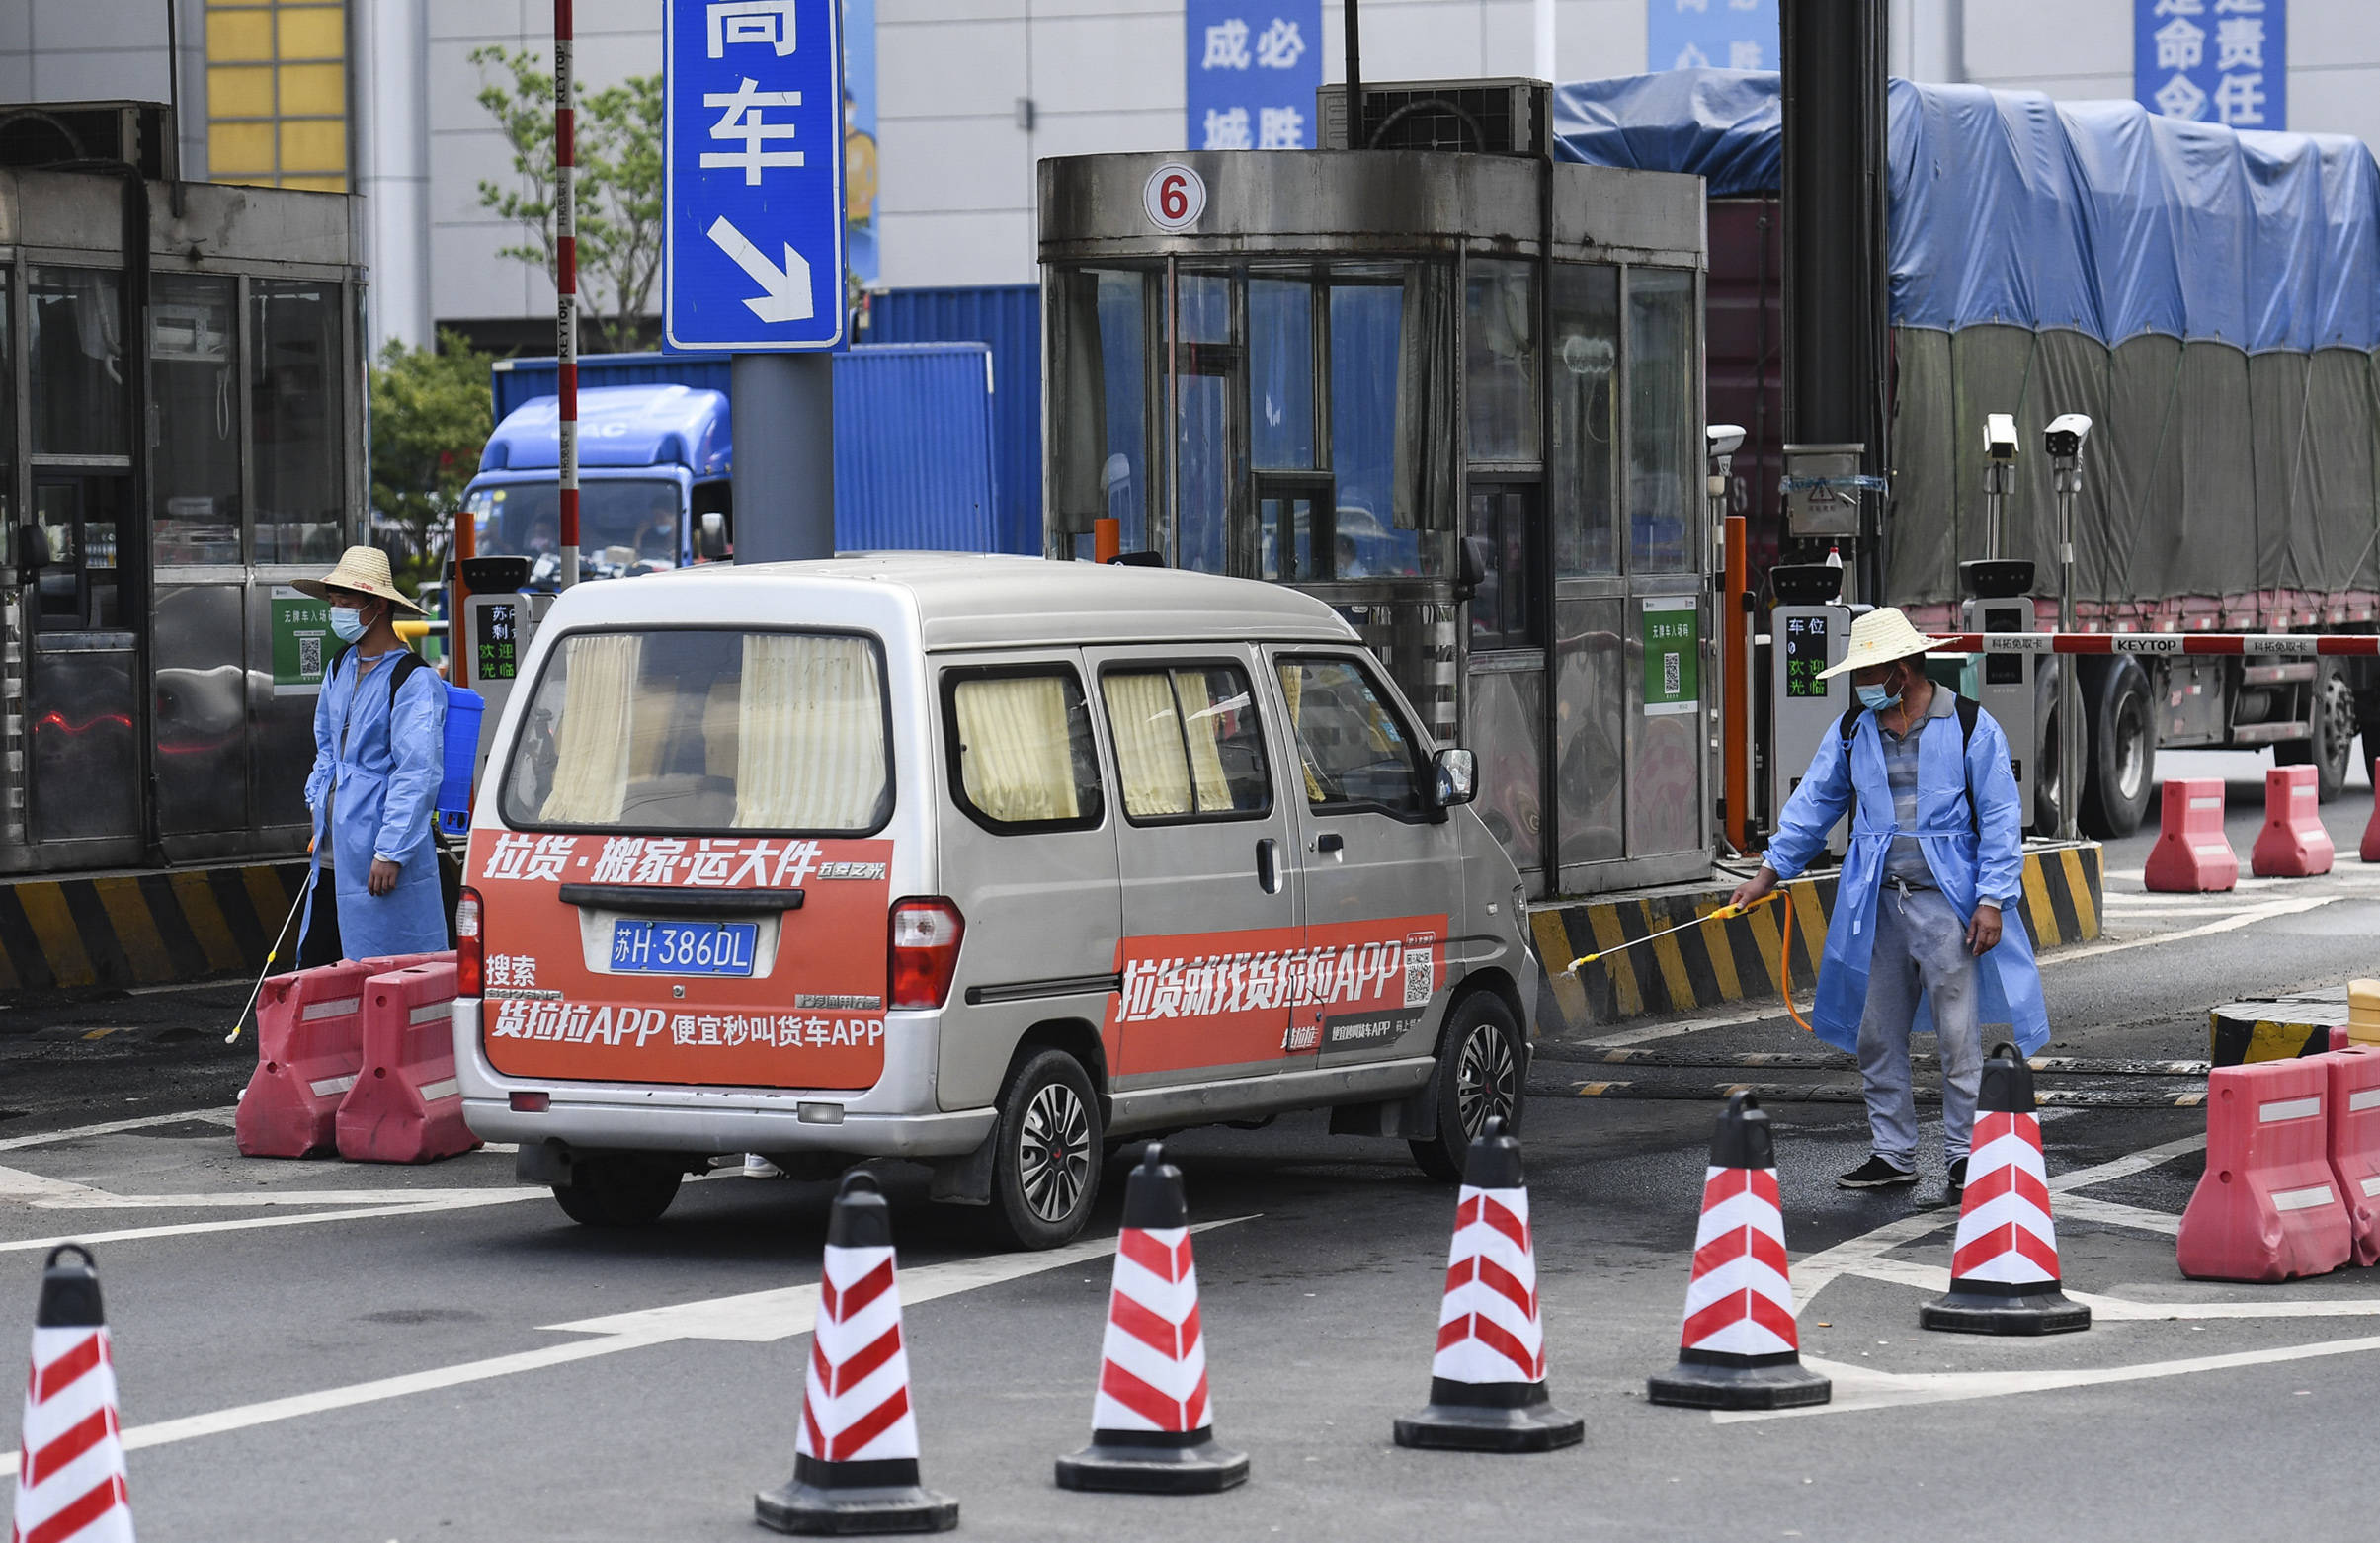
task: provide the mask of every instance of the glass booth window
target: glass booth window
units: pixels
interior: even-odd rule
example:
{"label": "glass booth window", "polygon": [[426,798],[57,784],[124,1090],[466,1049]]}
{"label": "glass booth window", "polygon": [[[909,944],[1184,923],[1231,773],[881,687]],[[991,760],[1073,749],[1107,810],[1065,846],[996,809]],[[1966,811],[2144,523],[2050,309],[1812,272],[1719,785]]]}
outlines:
{"label": "glass booth window", "polygon": [[1450,361],[1453,341],[1450,270],[1437,264],[1337,265],[1331,275],[1328,328],[1331,452],[1336,501],[1334,528],[1337,579],[1436,575],[1445,573],[1452,516],[1454,459]]}
{"label": "glass booth window", "polygon": [[229,278],[162,274],[154,280],[150,308],[150,377],[156,441],[152,474],[153,551],[157,565],[237,564],[243,560],[239,515],[239,412],[235,359],[236,285]]}
{"label": "glass booth window", "polygon": [[11,291],[11,270],[5,265],[0,265],[0,533],[14,528],[15,440],[14,380],[15,376],[11,314],[12,308],[7,299]]}
{"label": "glass booth window", "polygon": [[338,284],[324,282],[256,280],[251,283],[251,348],[249,378],[255,437],[256,561],[262,563],[334,562],[345,544],[342,443],[344,396]]}
{"label": "glass booth window", "polygon": [[1527,261],[1474,259],[1468,264],[1465,284],[1464,362],[1467,444],[1473,461],[1534,461],[1540,454],[1536,386],[1535,310],[1535,265]]}
{"label": "glass booth window", "polygon": [[1050,321],[1057,366],[1050,433],[1056,448],[1051,506],[1058,528],[1069,533],[1074,557],[1088,560],[1093,554],[1093,522],[1101,517],[1118,520],[1122,551],[1150,550],[1158,545],[1150,527],[1150,511],[1163,508],[1162,499],[1152,503],[1147,438],[1153,276],[1135,272],[1086,271],[1052,274]]}
{"label": "glass booth window", "polygon": [[1638,268],[1629,271],[1627,304],[1629,422],[1627,492],[1631,573],[1691,573],[1699,562],[1698,516],[1704,474],[1697,407],[1698,355],[1694,323],[1694,276],[1690,271]]}
{"label": "glass booth window", "polygon": [[1240,377],[1243,351],[1234,340],[1231,293],[1235,281],[1226,274],[1178,274],[1176,299],[1181,348],[1175,386],[1178,399],[1177,451],[1177,526],[1173,567],[1218,574],[1227,571],[1228,529],[1240,466],[1234,443],[1235,410],[1246,389]]}
{"label": "glass booth window", "polygon": [[33,452],[37,454],[129,455],[132,451],[123,331],[122,280],[116,272],[38,266],[28,272],[29,333]]}
{"label": "glass booth window", "polygon": [[1607,265],[1553,264],[1551,298],[1553,344],[1550,365],[1554,460],[1552,528],[1554,560],[1559,577],[1619,572],[1616,512],[1612,494],[1613,443],[1617,432],[1618,270]]}
{"label": "glass booth window", "polygon": [[1249,284],[1253,414],[1252,433],[1254,465],[1261,469],[1312,469],[1317,465],[1314,401],[1313,286],[1306,282],[1252,278]]}

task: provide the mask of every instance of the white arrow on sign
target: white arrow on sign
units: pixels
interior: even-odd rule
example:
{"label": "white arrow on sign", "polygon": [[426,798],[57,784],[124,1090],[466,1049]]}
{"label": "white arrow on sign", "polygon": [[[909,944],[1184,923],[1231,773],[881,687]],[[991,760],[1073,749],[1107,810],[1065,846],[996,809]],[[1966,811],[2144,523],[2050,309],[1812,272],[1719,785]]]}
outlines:
{"label": "white arrow on sign", "polygon": [[711,224],[706,235],[734,262],[765,288],[764,296],[746,298],[744,302],[763,322],[780,323],[809,319],[814,313],[810,265],[788,244],[783,246],[784,264],[781,270],[770,262],[763,252],[723,215]]}

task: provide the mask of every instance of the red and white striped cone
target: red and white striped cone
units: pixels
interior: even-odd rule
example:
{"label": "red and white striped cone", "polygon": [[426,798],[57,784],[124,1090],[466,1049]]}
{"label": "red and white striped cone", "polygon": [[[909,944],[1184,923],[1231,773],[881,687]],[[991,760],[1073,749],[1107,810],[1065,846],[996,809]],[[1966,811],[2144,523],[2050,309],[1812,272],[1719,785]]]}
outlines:
{"label": "red and white striped cone", "polygon": [[[14,1506],[13,1543],[132,1543],[134,1535],[119,1422],[118,1396],[99,1284],[89,1251],[69,1243],[48,1254],[37,1312]],[[70,1251],[80,1257],[80,1264],[62,1265],[59,1259]]]}
{"label": "red and white striped cone", "polygon": [[1403,1447],[1535,1453],[1582,1441],[1584,1419],[1550,1405],[1529,1210],[1518,1140],[1506,1133],[1502,1119],[1491,1118],[1468,1150],[1445,1279],[1428,1407],[1418,1415],[1394,1421],[1394,1440]]}
{"label": "red and white striped cone", "polygon": [[1181,1170],[1163,1162],[1161,1146],[1152,1142],[1128,1177],[1090,1447],[1056,1460],[1056,1483],[1067,1489],[1174,1494],[1218,1492],[1244,1483],[1250,1470],[1247,1455],[1221,1447],[1214,1439],[1196,1279]]}
{"label": "red and white striped cone", "polygon": [[1984,1065],[1948,1294],[1921,1307],[1921,1325],[1929,1330],[2004,1335],[2038,1335],[2085,1330],[2091,1325],[2091,1309],[2064,1297],[2030,1066],[2013,1044],[2002,1043]]}
{"label": "red and white striped cone", "polygon": [[755,1511],[761,1523],[781,1532],[820,1536],[944,1531],[957,1525],[958,1502],[920,1486],[919,1441],[911,1401],[889,1210],[871,1175],[856,1171],[845,1177],[831,1213],[792,1479],[784,1486],[755,1496]]}
{"label": "red and white striped cone", "polygon": [[1750,1092],[1737,1092],[1719,1117],[1711,1149],[1683,1322],[1679,1365],[1649,1380],[1649,1399],[1654,1403],[1719,1410],[1764,1410],[1823,1404],[1831,1399],[1831,1379],[1801,1366],[1769,1120]]}

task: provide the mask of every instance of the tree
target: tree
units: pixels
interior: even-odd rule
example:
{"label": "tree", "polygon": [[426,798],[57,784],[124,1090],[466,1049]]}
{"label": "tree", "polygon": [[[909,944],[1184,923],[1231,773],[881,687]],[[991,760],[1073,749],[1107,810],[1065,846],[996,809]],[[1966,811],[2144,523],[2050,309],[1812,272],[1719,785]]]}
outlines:
{"label": "tree", "polygon": [[[610,351],[632,349],[642,341],[662,256],[664,207],[663,90],[660,75],[637,76],[579,98],[575,122],[578,152],[574,182],[581,307]],[[490,45],[469,53],[484,82],[476,100],[495,120],[513,152],[514,187],[483,180],[478,185],[480,205],[523,227],[527,239],[500,252],[555,277],[553,78],[538,54]]]}
{"label": "tree", "polygon": [[378,520],[401,528],[410,548],[408,565],[416,582],[435,576],[444,561],[454,517],[492,428],[490,359],[453,332],[442,332],[436,347],[410,347],[392,340],[370,369],[370,504]]}

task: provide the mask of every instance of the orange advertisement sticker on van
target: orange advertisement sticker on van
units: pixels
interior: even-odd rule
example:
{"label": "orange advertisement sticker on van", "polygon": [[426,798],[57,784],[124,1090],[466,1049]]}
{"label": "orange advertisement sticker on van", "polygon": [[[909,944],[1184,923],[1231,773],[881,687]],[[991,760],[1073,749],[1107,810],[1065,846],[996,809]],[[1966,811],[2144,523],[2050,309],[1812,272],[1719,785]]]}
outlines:
{"label": "orange advertisement sticker on van", "polygon": [[1442,985],[1448,917],[1440,915],[1228,933],[1128,936],[1116,947],[1119,988],[1110,999],[1105,1034],[1111,1066],[1120,1074],[1244,1065],[1287,1056],[1358,1050],[1395,1041],[1422,1019]]}
{"label": "orange advertisement sticker on van", "polygon": [[[481,829],[473,832],[465,881],[482,895],[484,977],[481,1036],[491,1065],[506,1076],[568,1080],[850,1090],[873,1086],[882,1072],[891,841],[528,835]],[[788,909],[753,905],[755,891],[799,892]],[[702,909],[702,890],[721,892],[717,911]]]}

